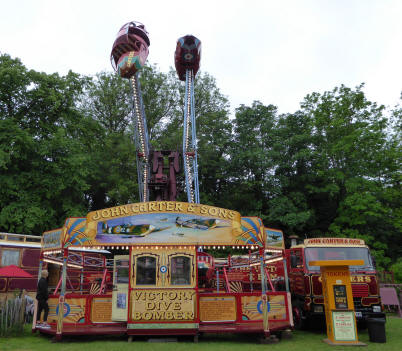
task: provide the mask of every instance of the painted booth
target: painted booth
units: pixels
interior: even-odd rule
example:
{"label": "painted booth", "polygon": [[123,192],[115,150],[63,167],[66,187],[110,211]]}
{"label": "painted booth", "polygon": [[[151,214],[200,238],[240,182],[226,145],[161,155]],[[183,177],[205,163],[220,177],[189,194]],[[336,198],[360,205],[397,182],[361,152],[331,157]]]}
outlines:
{"label": "painted booth", "polygon": [[[69,218],[61,230],[43,233],[42,260],[59,262],[63,267],[59,285],[49,300],[50,312],[48,320],[51,329],[39,329],[43,332],[55,334],[58,339],[64,334],[127,334],[131,338],[135,335],[195,335],[195,340],[200,332],[246,332],[269,336],[272,332],[292,328],[292,319],[289,293],[285,291],[276,291],[266,267],[267,243],[267,231],[260,219],[255,217],[242,217],[235,211],[199,204],[168,201],[157,201],[132,204],[90,212],[86,218]],[[97,278],[88,289],[80,289],[81,293],[67,291],[69,270],[75,266],[83,271],[82,281],[89,280],[88,275]],[[246,252],[245,259],[230,257],[218,259],[207,253],[228,247]],[[78,257],[71,257],[72,248],[84,250],[104,250],[104,257],[85,261]],[[282,251],[276,244],[270,249],[277,253]]]}

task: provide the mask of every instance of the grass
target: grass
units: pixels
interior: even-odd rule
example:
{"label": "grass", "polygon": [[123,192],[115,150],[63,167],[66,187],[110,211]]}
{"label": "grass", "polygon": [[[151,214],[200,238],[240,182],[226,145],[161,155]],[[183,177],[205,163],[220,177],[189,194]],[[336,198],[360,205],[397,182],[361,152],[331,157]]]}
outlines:
{"label": "grass", "polygon": [[[172,351],[203,351],[212,350],[216,351],[257,350],[264,350],[268,349],[274,351],[278,350],[295,351],[317,351],[334,350],[333,346],[329,346],[322,341],[326,336],[325,331],[297,331],[293,333],[293,338],[289,340],[281,340],[278,344],[266,345],[257,344],[256,335],[234,335],[228,334],[203,336],[198,344],[195,344],[187,338],[179,338],[179,342],[157,343],[150,343],[144,338],[127,344],[127,337],[65,337],[61,343],[53,344],[49,336],[38,334],[32,334],[28,325],[23,334],[17,337],[0,338],[0,351],[55,351],[98,351],[102,350],[113,351],[120,351],[138,349],[145,351],[163,350]],[[364,350],[396,351],[401,349],[402,335],[402,319],[392,316],[387,318],[386,329],[387,343],[370,343],[367,330],[359,331],[359,340],[369,345]],[[335,351],[346,350],[351,351],[350,347],[336,346]]]}

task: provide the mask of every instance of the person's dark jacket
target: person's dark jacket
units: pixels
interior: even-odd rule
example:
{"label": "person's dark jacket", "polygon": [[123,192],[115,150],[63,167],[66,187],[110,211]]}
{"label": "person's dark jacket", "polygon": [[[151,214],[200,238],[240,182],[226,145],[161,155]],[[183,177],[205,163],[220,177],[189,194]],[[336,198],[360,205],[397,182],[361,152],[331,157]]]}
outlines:
{"label": "person's dark jacket", "polygon": [[36,299],[39,300],[47,300],[48,298],[48,283],[46,278],[42,277],[42,279],[41,277],[38,283]]}

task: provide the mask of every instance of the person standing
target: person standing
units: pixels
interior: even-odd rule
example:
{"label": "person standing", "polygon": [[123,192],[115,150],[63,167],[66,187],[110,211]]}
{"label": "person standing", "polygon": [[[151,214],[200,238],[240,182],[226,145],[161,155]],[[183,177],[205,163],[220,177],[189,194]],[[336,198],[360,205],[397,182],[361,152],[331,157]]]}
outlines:
{"label": "person standing", "polygon": [[[48,281],[47,283],[48,271],[46,270],[42,270],[40,280],[38,281],[36,298],[38,302],[37,320],[36,323],[37,327],[44,328],[50,328],[50,327],[47,323],[47,319],[49,311],[49,307],[47,302],[48,298]],[[42,311],[44,311],[44,316],[43,323],[40,323],[40,319]]]}

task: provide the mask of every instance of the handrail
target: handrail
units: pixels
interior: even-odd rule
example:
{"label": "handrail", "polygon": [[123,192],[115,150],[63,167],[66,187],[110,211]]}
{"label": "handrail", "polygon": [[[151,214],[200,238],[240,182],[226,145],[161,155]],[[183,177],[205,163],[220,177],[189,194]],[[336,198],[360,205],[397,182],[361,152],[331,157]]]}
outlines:
{"label": "handrail", "polygon": [[58,290],[59,290],[60,286],[62,282],[62,277],[61,275],[58,283],[54,291],[53,295],[56,295]]}
{"label": "handrail", "polygon": [[100,290],[99,292],[100,294],[104,292],[106,280],[107,272],[107,268],[105,268],[104,271],[102,280]]}
{"label": "handrail", "polygon": [[229,282],[227,275],[226,269],[224,268],[223,267],[223,271],[226,284],[226,291],[230,293],[231,291],[230,285]]}
{"label": "handrail", "polygon": [[269,284],[271,288],[271,291],[275,292],[276,291],[272,283],[269,272],[268,273],[267,267],[264,267],[264,270],[268,280]]}
{"label": "handrail", "polygon": [[32,242],[41,243],[42,239],[42,237],[33,235],[21,234],[10,233],[0,232],[0,241],[19,242]]}

